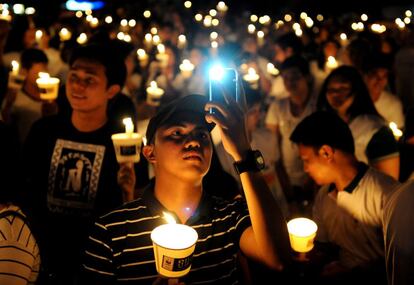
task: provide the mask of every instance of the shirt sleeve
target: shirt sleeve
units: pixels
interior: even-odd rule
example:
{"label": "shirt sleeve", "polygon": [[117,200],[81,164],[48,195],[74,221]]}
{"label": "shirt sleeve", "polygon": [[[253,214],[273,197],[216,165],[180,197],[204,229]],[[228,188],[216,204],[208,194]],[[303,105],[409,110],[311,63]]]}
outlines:
{"label": "shirt sleeve", "polygon": [[246,201],[242,198],[240,197],[239,199],[239,197],[235,199],[236,201],[235,207],[238,209],[236,210],[238,214],[236,218],[236,223],[235,228],[236,228],[235,232],[236,236],[235,238],[239,243],[241,236],[246,229],[251,226],[251,222]]}
{"label": "shirt sleeve", "polygon": [[390,157],[399,156],[398,145],[396,141],[390,128],[384,126],[377,131],[373,136],[367,146],[366,150],[366,154],[368,158],[369,162],[376,162]]}
{"label": "shirt sleeve", "polygon": [[113,250],[111,247],[110,236],[107,228],[98,220],[93,226],[87,241],[83,259],[83,264],[81,270],[81,284],[115,284],[115,269],[113,257]]}

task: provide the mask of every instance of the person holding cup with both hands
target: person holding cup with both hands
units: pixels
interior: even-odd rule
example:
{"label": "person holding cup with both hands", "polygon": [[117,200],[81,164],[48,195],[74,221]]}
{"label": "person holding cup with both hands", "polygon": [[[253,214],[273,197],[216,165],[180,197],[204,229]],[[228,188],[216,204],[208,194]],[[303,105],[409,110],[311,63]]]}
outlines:
{"label": "person holding cup with both hands", "polygon": [[[251,149],[245,129],[245,110],[229,96],[225,96],[227,103],[207,102],[206,96],[196,95],[188,95],[163,106],[150,121],[146,133],[147,144],[143,147],[143,155],[154,168],[155,178],[148,186],[140,198],[124,205],[98,219],[91,231],[85,251],[81,284],[163,284],[175,282],[182,282],[186,284],[205,282],[212,284],[237,284],[240,280],[237,256],[239,249],[247,256],[263,263],[272,269],[280,271],[290,262],[290,247],[286,223],[279,207],[273,198],[261,174],[262,163],[260,152]],[[163,211],[173,215],[176,221],[191,227],[197,231],[198,237],[190,264],[191,268],[188,274],[178,280],[169,280],[157,273],[151,237],[153,230],[166,222],[163,217]],[[210,133],[214,125],[219,128],[225,149],[236,161],[235,166],[239,173],[244,192],[244,197],[239,196],[230,201],[208,195],[208,189],[203,189],[202,181],[209,169],[213,150]],[[180,260],[175,259],[168,263],[169,268],[180,270]],[[130,183],[134,181],[136,174],[131,171]],[[214,115],[208,112],[211,107],[217,110]]]}

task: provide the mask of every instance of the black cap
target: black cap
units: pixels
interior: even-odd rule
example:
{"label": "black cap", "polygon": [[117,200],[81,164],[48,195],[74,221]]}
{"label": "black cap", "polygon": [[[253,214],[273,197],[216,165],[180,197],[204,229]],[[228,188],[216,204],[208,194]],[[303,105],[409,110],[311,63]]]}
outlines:
{"label": "black cap", "polygon": [[331,112],[323,111],[316,111],[302,120],[296,127],[290,136],[290,140],[296,143],[300,143],[307,146],[320,147],[323,145],[328,145],[332,147],[354,155],[354,150],[355,150],[353,137],[350,129],[346,122],[345,122],[337,115]]}
{"label": "black cap", "polygon": [[158,128],[174,121],[175,118],[177,118],[177,114],[185,113],[189,119],[197,117],[202,118],[205,123],[206,128],[210,131],[214,128],[215,124],[213,123],[208,123],[205,119],[206,112],[204,108],[206,103],[208,102],[208,98],[206,96],[202,95],[193,94],[176,99],[165,105],[161,107],[155,115],[155,116],[150,119],[147,129],[146,134],[147,143],[152,143],[156,132]]}

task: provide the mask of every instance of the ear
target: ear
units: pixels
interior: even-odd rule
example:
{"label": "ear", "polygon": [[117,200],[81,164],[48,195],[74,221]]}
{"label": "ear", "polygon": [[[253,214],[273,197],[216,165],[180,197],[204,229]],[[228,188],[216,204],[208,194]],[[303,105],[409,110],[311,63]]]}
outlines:
{"label": "ear", "polygon": [[145,157],[149,163],[154,164],[156,162],[155,153],[154,145],[152,143],[151,145],[147,145],[143,147],[142,152]]}
{"label": "ear", "polygon": [[319,150],[318,152],[319,156],[320,156],[325,159],[329,161],[331,161],[333,159],[334,153],[335,152],[333,148],[331,146],[327,145],[322,145]]}
{"label": "ear", "polygon": [[107,90],[108,98],[109,99],[111,99],[112,98],[121,91],[121,89],[120,85],[116,84],[111,85]]}

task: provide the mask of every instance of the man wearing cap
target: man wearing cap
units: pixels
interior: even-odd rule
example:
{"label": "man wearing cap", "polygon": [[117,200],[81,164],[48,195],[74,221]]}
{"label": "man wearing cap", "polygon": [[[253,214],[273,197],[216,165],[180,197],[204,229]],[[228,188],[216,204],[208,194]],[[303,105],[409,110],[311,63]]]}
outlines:
{"label": "man wearing cap", "polygon": [[354,141],[349,127],[337,115],[322,111],[318,111],[308,116],[296,127],[289,139],[298,144],[300,156],[304,163],[304,169],[315,181],[318,185],[322,185],[318,192],[313,204],[313,218],[319,227],[316,238],[317,244],[316,249],[328,249],[332,250],[323,252],[315,249],[315,253],[333,253],[332,249],[336,247],[340,255],[325,260],[321,275],[321,279],[331,284],[351,284],[355,282],[362,284],[376,279],[382,285],[385,280],[384,255],[384,245],[382,235],[382,217],[384,206],[389,196],[399,184],[396,180],[357,160],[354,154]]}
{"label": "man wearing cap", "polygon": [[[151,119],[146,133],[147,143],[143,148],[143,154],[154,167],[155,178],[140,198],[121,207],[98,219],[91,232],[85,253],[84,270],[82,284],[152,284],[159,280],[155,265],[152,243],[150,235],[154,228],[167,222],[163,219],[163,211],[172,214],[178,223],[183,223],[192,227],[198,232],[198,239],[192,259],[191,271],[179,281],[188,284],[236,284],[240,283],[237,262],[237,254],[240,249],[244,255],[260,261],[275,270],[281,270],[289,260],[290,249],[286,224],[279,208],[259,171],[263,167],[260,152],[251,150],[245,130],[244,115],[241,107],[229,97],[227,105],[221,105],[207,101],[206,97],[198,95],[190,95],[176,100],[165,106]],[[209,168],[213,149],[209,131],[215,126],[219,128],[225,148],[236,162],[235,167],[239,171],[245,198],[238,197],[231,201],[225,201],[219,198],[210,196],[202,186],[202,180]],[[216,108],[215,114],[207,113],[210,108]]]}

